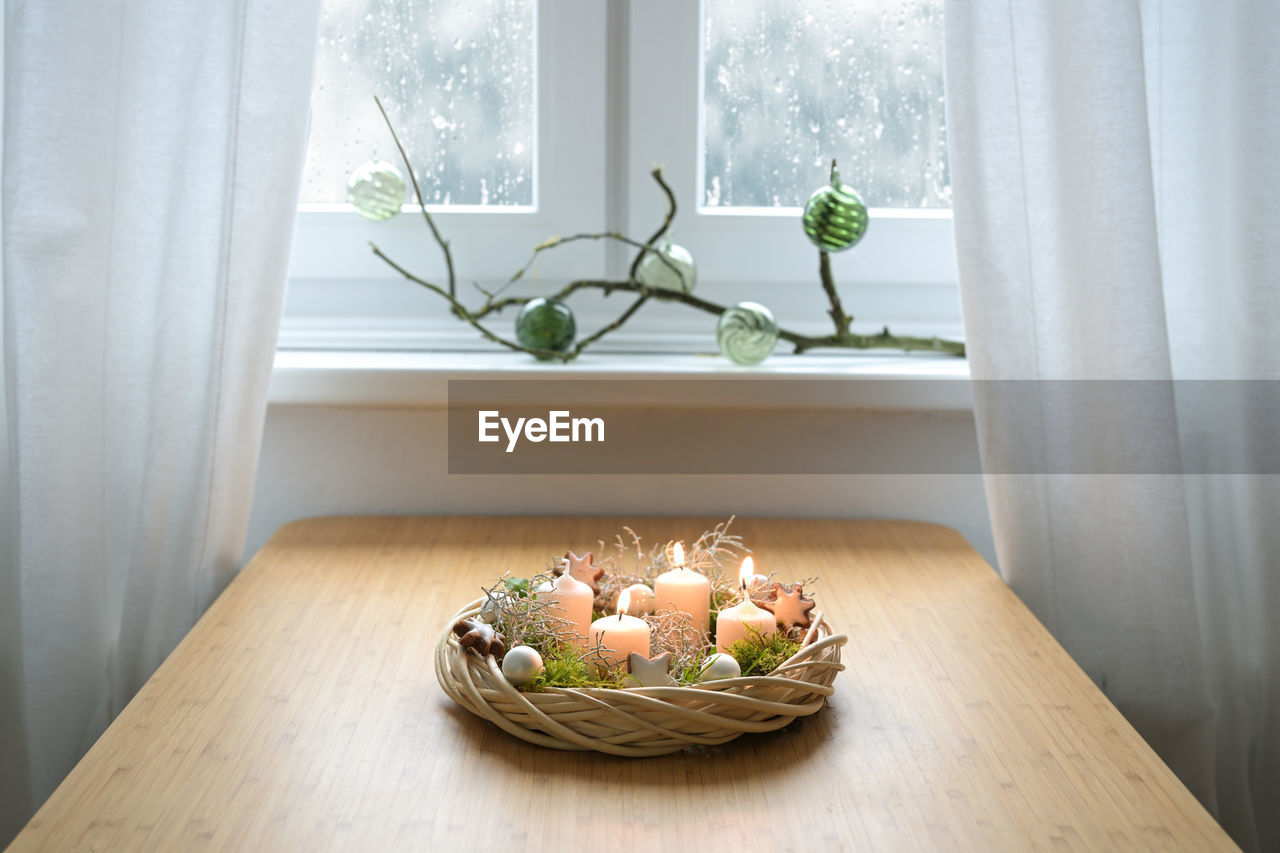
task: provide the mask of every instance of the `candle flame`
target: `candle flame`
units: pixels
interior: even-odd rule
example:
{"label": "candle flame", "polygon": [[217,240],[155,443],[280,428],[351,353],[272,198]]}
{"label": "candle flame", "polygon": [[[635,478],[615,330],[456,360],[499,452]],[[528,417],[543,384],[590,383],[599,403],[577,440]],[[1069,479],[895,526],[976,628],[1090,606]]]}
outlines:
{"label": "candle flame", "polygon": [[631,595],[630,590],[623,590],[619,596],[617,604],[617,614],[620,619],[623,614],[628,612],[630,603]]}
{"label": "candle flame", "polygon": [[755,574],[753,558],[750,555],[744,558],[740,572],[740,582],[742,587],[745,588],[751,583],[754,578]]}
{"label": "candle flame", "polygon": [[674,566],[678,568],[684,567],[685,561],[685,556],[683,546],[681,542],[678,541],[674,543],[672,551]]}

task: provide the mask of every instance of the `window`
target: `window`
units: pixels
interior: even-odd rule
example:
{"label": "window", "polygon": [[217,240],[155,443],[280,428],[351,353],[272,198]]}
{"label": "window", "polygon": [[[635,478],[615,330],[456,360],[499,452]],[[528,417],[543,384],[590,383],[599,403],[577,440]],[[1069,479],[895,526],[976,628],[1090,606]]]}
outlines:
{"label": "window", "polygon": [[534,0],[429,0],[395,3],[384,0],[326,0],[318,51],[311,134],[302,195],[303,204],[345,203],[347,175],[368,159],[400,160],[370,94],[382,97],[406,147],[416,154],[416,174],[428,203],[444,205],[533,207],[534,188]]}
{"label": "window", "polygon": [[[681,206],[672,233],[698,259],[698,293],[719,301],[755,300],[769,305],[786,325],[819,329],[827,324],[815,250],[802,235],[797,205],[826,180],[829,158],[840,159],[842,176],[874,207],[869,235],[854,250],[833,256],[834,268],[856,327],[890,322],[903,332],[960,334],[960,321],[946,167],[941,74],[941,0],[889,0],[845,6],[797,7],[782,0],[654,0],[626,3],[591,0],[328,0],[309,156],[282,337],[284,347],[490,349],[474,332],[449,316],[442,301],[404,281],[365,249],[371,240],[421,276],[442,280],[443,263],[420,218],[409,209],[386,223],[366,223],[339,202],[349,170],[372,157],[399,161],[372,104],[372,94],[384,95],[413,159],[438,225],[452,245],[461,293],[499,286],[528,259],[531,248],[551,235],[610,230],[644,237],[660,222],[664,203],[648,172],[659,163]],[[598,349],[713,351],[713,318],[679,306],[651,304]],[[585,243],[547,253],[521,285],[541,293],[575,278],[625,277],[631,251],[610,243]],[[589,330],[617,316],[617,300],[574,300],[580,329]],[[515,314],[494,321],[503,333]]]}
{"label": "window", "polygon": [[870,206],[885,208],[949,208],[942,78],[941,0],[922,0],[797,6],[778,0],[706,0],[703,26],[702,185],[699,203],[704,207],[801,207],[815,178],[824,174],[833,155],[842,159],[842,177]]}

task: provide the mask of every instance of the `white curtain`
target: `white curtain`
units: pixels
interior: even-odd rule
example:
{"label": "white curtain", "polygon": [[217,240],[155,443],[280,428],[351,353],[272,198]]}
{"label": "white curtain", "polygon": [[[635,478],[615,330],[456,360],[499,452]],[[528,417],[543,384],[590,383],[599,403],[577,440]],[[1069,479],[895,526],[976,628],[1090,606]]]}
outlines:
{"label": "white curtain", "polygon": [[[1246,851],[1280,849],[1280,481],[1252,469],[1248,448],[1272,441],[1280,421],[1249,415],[1276,386],[1215,386],[1211,396],[1233,402],[1207,414],[1186,399],[1205,390],[1192,380],[1280,379],[1280,34],[1280,4],[1265,0],[1230,2],[948,0],[945,11],[948,135],[963,302],[973,375],[980,380],[1167,380],[1151,407],[1125,425],[1136,448],[1171,438],[1183,474],[1066,474],[1053,466],[987,475],[988,496],[1001,573]],[[1057,448],[1104,452],[1114,436],[1040,408],[1039,419],[979,397],[978,417],[984,461],[998,457],[1017,430],[1031,431],[1049,461]],[[1043,381],[1038,397],[1062,402],[1064,395]]]}
{"label": "white curtain", "polygon": [[279,318],[306,138],[320,0],[229,0],[225,2],[12,0],[5,4],[3,172],[3,458],[0,475],[0,846],[44,800],[236,571],[240,561]]}

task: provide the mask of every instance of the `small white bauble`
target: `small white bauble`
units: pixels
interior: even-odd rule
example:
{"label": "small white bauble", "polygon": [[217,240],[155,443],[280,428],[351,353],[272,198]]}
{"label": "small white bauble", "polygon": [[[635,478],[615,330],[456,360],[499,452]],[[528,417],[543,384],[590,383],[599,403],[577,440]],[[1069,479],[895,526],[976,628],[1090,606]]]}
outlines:
{"label": "small white bauble", "polygon": [[702,670],[698,680],[702,682],[740,677],[741,669],[735,658],[727,654],[718,652],[709,656],[704,662]]}
{"label": "small white bauble", "polygon": [[651,288],[688,293],[693,290],[696,280],[696,266],[692,254],[686,249],[667,240],[654,251],[646,252],[636,271],[636,280]]}
{"label": "small white bauble", "polygon": [[499,614],[499,606],[506,601],[508,597],[505,593],[494,593],[491,597],[487,595],[480,609],[480,618],[484,623],[492,624],[496,622]]}
{"label": "small white bauble", "polygon": [[540,654],[534,649],[526,645],[519,645],[507,651],[502,662],[502,671],[507,680],[517,686],[524,686],[543,670],[543,662]]}
{"label": "small white bauble", "polygon": [[544,580],[531,589],[531,594],[535,597],[539,594],[547,593],[553,591],[554,587],[552,583]]}
{"label": "small white bauble", "polygon": [[654,591],[645,584],[637,583],[626,588],[625,592],[630,594],[629,603],[627,614],[633,616],[639,616],[653,614],[656,604],[656,597]]}

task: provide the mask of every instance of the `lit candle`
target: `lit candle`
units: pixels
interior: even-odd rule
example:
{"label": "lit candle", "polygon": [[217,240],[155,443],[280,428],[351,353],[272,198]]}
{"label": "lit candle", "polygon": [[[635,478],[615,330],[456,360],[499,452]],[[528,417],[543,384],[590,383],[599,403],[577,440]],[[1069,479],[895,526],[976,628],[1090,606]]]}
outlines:
{"label": "lit candle", "polygon": [[758,607],[751,601],[748,592],[748,585],[754,577],[754,569],[752,557],[747,557],[743,563],[740,574],[740,584],[742,591],[742,601],[733,607],[721,611],[717,617],[716,644],[718,651],[726,652],[735,641],[748,639],[750,627],[766,638],[776,633],[776,617],[768,611]]}
{"label": "lit candle", "polygon": [[643,619],[626,615],[630,596],[625,589],[619,596],[616,616],[606,616],[594,621],[591,625],[591,635],[594,641],[601,646],[600,654],[606,666],[612,667],[626,662],[632,653],[639,653],[647,659],[650,655],[650,627]]}
{"label": "lit candle", "polygon": [[769,584],[769,580],[768,576],[754,573],[754,566],[752,558],[749,556],[744,559],[744,565],[750,565],[753,573],[747,580],[747,587],[748,595],[758,597],[762,596],[766,591]]}
{"label": "lit candle", "polygon": [[568,622],[571,631],[578,641],[578,645],[585,646],[588,636],[588,629],[591,619],[594,596],[590,586],[576,579],[570,572],[566,571],[559,576],[547,592],[539,594],[547,597],[548,603],[545,612],[549,615],[561,618]]}
{"label": "lit candle", "polygon": [[676,542],[673,548],[673,561],[675,568],[659,576],[654,583],[657,611],[672,610],[688,613],[692,618],[693,625],[704,634],[709,630],[710,599],[711,587],[709,580],[703,575],[684,566],[684,553],[682,543]]}

